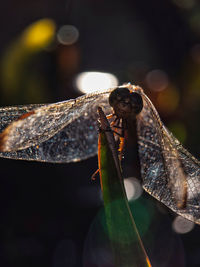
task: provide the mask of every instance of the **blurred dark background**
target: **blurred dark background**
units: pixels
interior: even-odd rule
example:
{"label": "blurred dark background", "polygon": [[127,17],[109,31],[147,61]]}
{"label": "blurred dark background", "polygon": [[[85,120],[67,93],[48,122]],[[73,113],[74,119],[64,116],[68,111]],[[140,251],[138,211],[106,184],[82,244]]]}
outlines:
{"label": "blurred dark background", "polygon": [[[42,0],[38,1],[9,0],[1,2],[0,21],[0,106],[18,104],[55,102],[81,96],[81,87],[77,85],[77,75],[83,72],[98,72],[111,73],[118,79],[118,83],[130,82],[142,86],[155,105],[164,122],[189,151],[198,158],[200,147],[199,143],[200,126],[199,122],[200,104],[200,3],[195,0],[122,0],[83,0]],[[53,164],[0,159],[0,267],[33,266],[41,267],[50,266],[54,267],[87,266],[109,266],[109,254],[106,249],[107,243],[99,222],[103,219],[99,179],[92,181],[91,176],[97,168],[97,156],[79,163],[63,164]],[[192,230],[180,235],[171,228],[176,215],[145,195],[134,202],[139,230],[141,227],[141,235],[153,266],[200,266],[200,228],[197,224]]]}

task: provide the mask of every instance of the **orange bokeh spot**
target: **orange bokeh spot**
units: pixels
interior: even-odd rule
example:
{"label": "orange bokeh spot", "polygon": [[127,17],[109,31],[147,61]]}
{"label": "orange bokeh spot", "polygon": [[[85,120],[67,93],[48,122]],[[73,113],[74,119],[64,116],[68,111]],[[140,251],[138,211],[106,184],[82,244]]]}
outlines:
{"label": "orange bokeh spot", "polygon": [[157,97],[157,105],[160,111],[168,115],[174,112],[178,106],[180,97],[179,98],[179,93],[175,87],[171,86],[172,87],[169,87],[165,90],[159,93]]}

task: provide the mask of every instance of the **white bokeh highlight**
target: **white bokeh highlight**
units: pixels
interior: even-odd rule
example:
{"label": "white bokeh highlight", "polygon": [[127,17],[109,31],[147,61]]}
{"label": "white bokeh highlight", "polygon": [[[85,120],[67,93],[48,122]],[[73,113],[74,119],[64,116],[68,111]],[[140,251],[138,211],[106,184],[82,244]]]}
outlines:
{"label": "white bokeh highlight", "polygon": [[83,93],[91,93],[97,91],[99,91],[114,87],[118,86],[118,80],[116,76],[110,73],[98,72],[85,72],[81,73],[76,77],[75,84],[78,90],[82,92]]}
{"label": "white bokeh highlight", "polygon": [[129,200],[134,200],[138,199],[141,195],[143,191],[142,187],[138,180],[137,179],[133,177],[129,177],[129,178],[124,179],[124,183],[125,189],[127,196],[128,200],[131,201]]}

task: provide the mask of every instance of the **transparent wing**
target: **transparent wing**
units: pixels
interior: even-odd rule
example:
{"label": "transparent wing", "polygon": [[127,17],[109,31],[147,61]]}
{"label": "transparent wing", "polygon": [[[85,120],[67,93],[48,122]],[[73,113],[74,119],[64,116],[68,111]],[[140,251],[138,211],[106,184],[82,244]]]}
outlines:
{"label": "transparent wing", "polygon": [[143,181],[143,186],[146,191],[154,197],[163,203],[175,212],[190,220],[194,221],[196,223],[200,224],[200,162],[193,157],[189,152],[182,147],[180,143],[165,127],[162,123],[156,110],[151,102],[145,94],[141,92],[142,98],[143,96],[144,107],[137,119],[137,125],[139,149],[139,153],[141,165],[141,173]]}
{"label": "transparent wing", "polygon": [[5,129],[7,125],[16,120],[21,116],[24,114],[28,113],[34,109],[39,108],[45,105],[43,104],[32,104],[28,105],[22,105],[16,106],[4,107],[0,107],[0,132],[1,132]]}
{"label": "transparent wing", "polygon": [[[35,109],[34,106],[21,107],[23,115],[26,109],[29,113],[22,116],[11,124],[9,124],[12,119],[8,119],[9,115],[8,112],[3,112],[9,108],[0,109],[1,115],[2,115],[1,120],[4,121],[2,129],[8,123],[9,125],[2,134],[6,133],[7,129],[11,132],[9,144],[10,147],[12,142],[12,151],[6,152],[0,152],[0,156],[8,158],[63,163],[81,160],[85,159],[94,155],[97,153],[97,142],[98,136],[97,117],[97,107],[102,105],[107,115],[112,111],[108,103],[108,99],[109,93],[114,89],[110,89],[103,92],[99,92],[82,96],[76,99],[53,104],[42,105]],[[10,114],[17,108],[10,107]],[[21,115],[19,110],[17,110],[19,116]],[[17,115],[12,118],[16,119]]]}
{"label": "transparent wing", "polygon": [[0,151],[6,152],[10,152],[20,150],[43,142],[48,139],[54,135],[60,130],[69,122],[70,123],[73,117],[73,113],[70,110],[75,102],[75,100],[71,100],[58,103],[45,105],[32,110],[29,112],[24,114],[7,126],[1,134],[0,137]]}

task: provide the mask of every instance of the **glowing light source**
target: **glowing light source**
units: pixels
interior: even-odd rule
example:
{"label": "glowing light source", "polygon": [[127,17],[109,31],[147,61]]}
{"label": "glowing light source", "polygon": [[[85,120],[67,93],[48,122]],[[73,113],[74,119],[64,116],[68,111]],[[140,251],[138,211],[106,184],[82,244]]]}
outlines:
{"label": "glowing light source", "polygon": [[139,182],[136,178],[132,177],[128,178],[127,177],[124,181],[124,184],[128,200],[134,200],[140,197],[142,193],[142,188]]}
{"label": "glowing light source", "polygon": [[56,26],[53,20],[49,19],[42,19],[38,21],[37,21],[29,26],[30,27],[27,27],[22,36],[23,44],[30,49],[35,49],[33,50],[41,49],[41,47],[44,47],[48,45],[53,39],[55,34],[55,30]]}
{"label": "glowing light source", "polygon": [[[31,24],[25,28],[18,38],[15,39],[5,50],[1,59],[1,74],[2,92],[5,98],[9,100],[13,97],[14,101],[19,101],[27,100],[31,98],[33,102],[41,102],[41,97],[45,95],[44,89],[43,80],[38,81],[32,76],[31,71],[27,71],[27,68],[35,55],[39,52],[49,47],[53,40],[55,36],[55,32],[56,26],[53,20],[45,18],[37,21]],[[23,88],[27,88],[25,89],[22,95]]]}
{"label": "glowing light source", "polygon": [[149,72],[146,77],[147,86],[153,91],[162,91],[167,88],[167,87],[169,83],[168,77],[167,75],[164,71],[160,70],[153,70]]}
{"label": "glowing light source", "polygon": [[75,26],[71,25],[63,25],[58,31],[57,36],[57,40],[62,44],[66,45],[70,45],[74,43],[78,40],[79,36],[79,32],[77,28]]}
{"label": "glowing light source", "polygon": [[192,222],[180,216],[177,216],[174,220],[172,226],[173,230],[178,233],[183,234],[190,232],[194,227],[195,226],[194,222]]}
{"label": "glowing light source", "polygon": [[81,92],[86,93],[91,93],[95,91],[102,90],[110,88],[115,87],[118,85],[118,79],[113,74],[100,72],[83,72],[78,75],[75,82],[76,84],[76,86]]}

